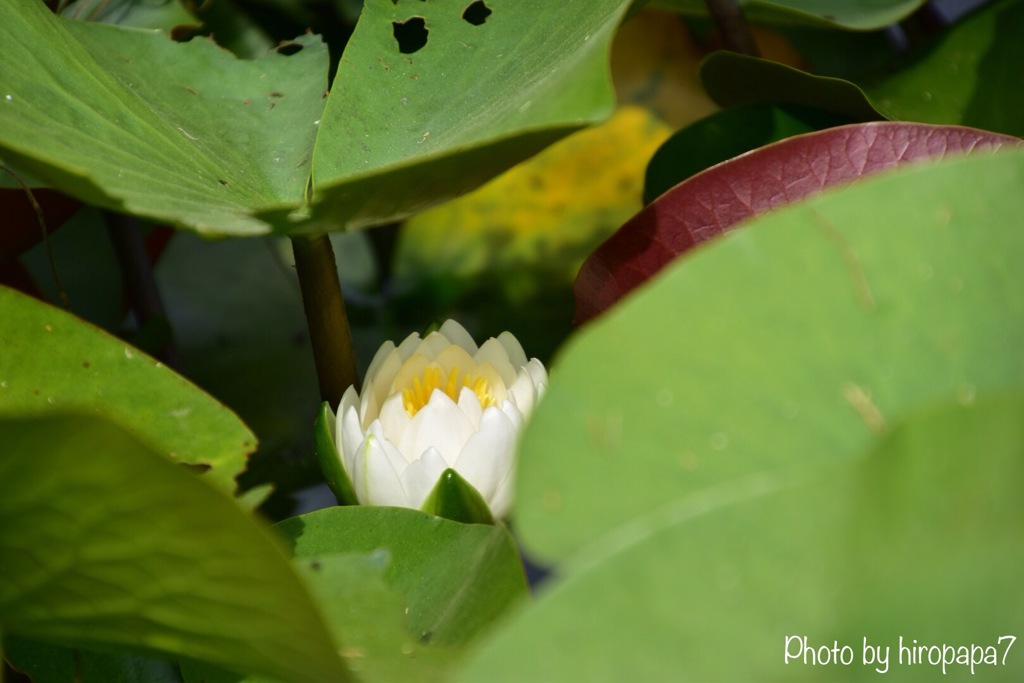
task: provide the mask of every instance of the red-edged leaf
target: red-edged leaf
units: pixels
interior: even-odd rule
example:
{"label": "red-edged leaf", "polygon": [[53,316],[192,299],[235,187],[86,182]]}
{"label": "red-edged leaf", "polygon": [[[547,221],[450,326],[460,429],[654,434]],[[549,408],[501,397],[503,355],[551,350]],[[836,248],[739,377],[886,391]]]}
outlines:
{"label": "red-edged leaf", "polygon": [[624,295],[647,280],[675,257],[757,214],[794,202],[827,188],[908,163],[1022,142],[1017,138],[964,127],[891,122],[874,122],[838,127],[789,138],[742,155],[712,167],[675,186],[636,215],[593,252],[584,263],[573,286],[577,303],[575,323],[582,323],[604,311]]}

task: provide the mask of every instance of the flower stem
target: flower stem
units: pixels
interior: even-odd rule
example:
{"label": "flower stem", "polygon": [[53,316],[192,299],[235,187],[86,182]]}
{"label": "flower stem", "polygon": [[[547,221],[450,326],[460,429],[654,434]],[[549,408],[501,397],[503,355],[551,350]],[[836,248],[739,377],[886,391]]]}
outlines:
{"label": "flower stem", "polygon": [[354,385],[359,389],[353,344],[332,247],[327,234],[312,236],[291,237],[295,260],[316,367],[321,397],[335,409],[347,387]]}
{"label": "flower stem", "polygon": [[760,55],[749,27],[745,20],[738,0],[706,0],[706,4],[710,14],[723,39],[727,50],[756,57]]}

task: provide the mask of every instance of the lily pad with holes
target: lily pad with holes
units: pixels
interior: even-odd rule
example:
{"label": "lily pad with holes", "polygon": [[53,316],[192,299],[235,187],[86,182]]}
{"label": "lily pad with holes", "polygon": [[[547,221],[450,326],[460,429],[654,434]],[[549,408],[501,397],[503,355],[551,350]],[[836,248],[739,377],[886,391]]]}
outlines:
{"label": "lily pad with holes", "polygon": [[377,0],[367,2],[327,96],[327,48],[317,36],[306,35],[256,60],[240,60],[201,37],[181,45],[160,32],[62,20],[35,0],[11,0],[0,28],[6,58],[0,64],[0,157],[36,179],[93,204],[162,221],[207,234],[242,235],[340,230],[391,221],[472,189],[564,135],[610,115],[615,104],[607,66],[611,38],[627,6],[619,0],[598,0],[588,3],[543,3],[533,6],[499,0],[486,3],[445,0],[414,4]]}

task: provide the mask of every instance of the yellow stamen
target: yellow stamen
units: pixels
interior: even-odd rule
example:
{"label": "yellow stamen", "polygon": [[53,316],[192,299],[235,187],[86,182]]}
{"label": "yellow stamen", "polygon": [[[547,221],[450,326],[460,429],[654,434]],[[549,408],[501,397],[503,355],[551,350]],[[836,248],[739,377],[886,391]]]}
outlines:
{"label": "yellow stamen", "polygon": [[428,403],[432,393],[436,390],[441,391],[454,401],[458,402],[459,395],[463,387],[469,388],[478,398],[483,409],[495,405],[496,401],[491,393],[489,384],[485,377],[465,374],[460,377],[458,368],[453,368],[446,379],[442,381],[440,368],[433,364],[424,369],[422,377],[418,376],[413,378],[412,384],[402,389],[403,405],[411,418]]}

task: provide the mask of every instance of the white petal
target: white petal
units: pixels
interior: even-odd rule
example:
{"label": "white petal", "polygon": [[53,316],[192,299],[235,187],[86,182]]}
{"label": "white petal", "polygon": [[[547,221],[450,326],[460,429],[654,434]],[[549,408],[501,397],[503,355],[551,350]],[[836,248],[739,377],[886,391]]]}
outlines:
{"label": "white petal", "polygon": [[340,417],[338,423],[336,444],[342,456],[342,462],[346,472],[352,478],[354,461],[365,438],[365,432],[362,427],[356,406],[351,403],[352,398],[347,390],[339,407]]}
{"label": "white petal", "polygon": [[400,356],[403,361],[409,358],[415,351],[421,341],[420,336],[418,332],[414,332],[407,336],[398,347],[398,349]]}
{"label": "white petal", "polygon": [[371,432],[366,438],[354,463],[353,483],[358,500],[365,505],[386,505],[408,507],[408,500],[399,475],[392,463],[395,457],[401,459],[400,454],[389,455],[388,450],[394,450],[393,446]]}
{"label": "white petal", "polygon": [[506,386],[499,372],[489,363],[484,363],[477,366],[474,374],[485,379],[488,385],[489,391],[496,403],[500,403],[507,399],[508,395]]}
{"label": "white petal", "polygon": [[435,359],[440,352],[452,345],[448,338],[438,331],[434,331],[425,337],[416,348],[415,354],[420,354],[431,360]]}
{"label": "white petal", "polygon": [[[386,395],[389,396],[394,393],[413,386],[413,379],[417,377],[422,377],[427,367],[431,364],[431,360],[422,354],[416,353],[405,360],[389,386]],[[380,402],[383,404],[384,400]]]}
{"label": "white petal", "polygon": [[501,410],[509,419],[513,425],[517,433],[522,431],[525,420],[521,412],[513,401],[507,400],[498,404],[498,406]]}
{"label": "white petal", "polygon": [[538,359],[534,358],[526,364],[525,368],[532,378],[537,389],[538,397],[542,396],[549,382],[548,374],[543,364]]}
{"label": "white petal", "polygon": [[396,347],[392,341],[386,341],[378,350],[368,366],[365,376],[368,379],[376,375],[386,358],[394,352]]}
{"label": "white petal", "polygon": [[459,346],[465,350],[471,355],[475,354],[478,348],[476,342],[460,323],[454,320],[449,319],[437,330],[448,339],[451,343]]}
{"label": "white petal", "polygon": [[510,361],[506,347],[494,337],[487,340],[474,356],[474,360],[479,364],[488,364],[496,370],[505,386],[510,386],[515,379],[519,367],[514,367]]}
{"label": "white petal", "polygon": [[527,358],[522,347],[514,335],[506,331],[500,334],[497,339],[505,348],[510,362],[517,371],[527,364]]}
{"label": "white petal", "polygon": [[531,413],[537,398],[537,391],[533,379],[525,368],[519,372],[514,383],[510,386],[509,391],[510,397],[515,403],[522,415],[527,416]]}
{"label": "white petal", "polygon": [[469,419],[447,395],[436,389],[427,404],[413,417],[409,426],[402,435],[398,448],[410,462],[418,458],[430,447],[435,447],[450,466],[454,464],[465,443],[473,432]]}
{"label": "white petal", "polygon": [[497,492],[489,502],[489,506],[494,517],[498,519],[507,517],[510,512],[515,482],[515,469],[512,468],[503,481],[499,484]]}
{"label": "white petal", "polygon": [[[404,434],[411,426],[411,419],[404,406],[403,399],[401,393],[394,393],[386,400],[380,414],[379,421],[381,425],[382,433],[392,444],[401,444]],[[406,462],[410,462],[419,456],[403,452],[399,447]]]}
{"label": "white petal", "polygon": [[516,446],[517,434],[513,424],[501,410],[494,406],[484,411],[480,424],[480,430],[469,438],[455,464],[455,468],[461,476],[474,486],[487,501],[493,497],[500,483],[506,476],[512,464]]}
{"label": "white petal", "polygon": [[433,448],[428,448],[419,459],[410,464],[403,473],[401,478],[410,507],[417,509],[421,508],[426,497],[433,489],[437,483],[441,474],[448,466],[439,452]]}
{"label": "white petal", "polygon": [[368,371],[364,384],[363,397],[360,407],[360,419],[365,428],[377,417],[381,406],[388,394],[395,375],[400,370],[402,362],[399,352],[392,346],[390,352],[382,357],[380,352],[371,365],[372,372]]}
{"label": "white petal", "polygon": [[459,380],[466,374],[474,371],[477,365],[472,356],[463,348],[457,345],[450,345],[445,348],[435,357],[435,361],[442,371],[442,382],[446,381],[452,370],[457,368],[460,371]]}
{"label": "white petal", "polygon": [[479,398],[476,393],[467,387],[463,387],[459,393],[458,407],[466,416],[469,421],[471,428],[475,431],[480,428],[480,421],[483,411]]}

